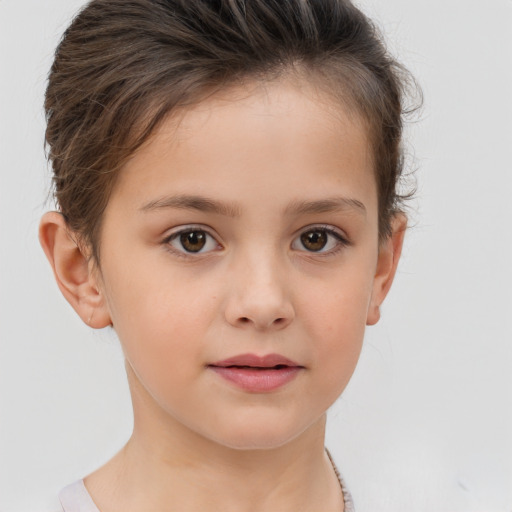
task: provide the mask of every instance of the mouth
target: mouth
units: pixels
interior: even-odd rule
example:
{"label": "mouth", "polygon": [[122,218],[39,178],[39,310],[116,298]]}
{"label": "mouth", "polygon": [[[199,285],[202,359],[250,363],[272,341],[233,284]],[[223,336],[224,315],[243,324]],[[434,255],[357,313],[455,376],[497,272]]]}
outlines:
{"label": "mouth", "polygon": [[210,366],[221,367],[237,367],[260,368],[265,369],[283,367],[303,367],[297,363],[279,354],[274,353],[261,356],[253,354],[242,354],[220,361],[211,364]]}
{"label": "mouth", "polygon": [[266,393],[274,391],[284,386],[296,378],[305,367],[287,358],[278,354],[270,354],[263,356],[259,356],[252,354],[242,354],[234,357],[207,365],[207,367],[229,383],[245,391],[253,393]]}

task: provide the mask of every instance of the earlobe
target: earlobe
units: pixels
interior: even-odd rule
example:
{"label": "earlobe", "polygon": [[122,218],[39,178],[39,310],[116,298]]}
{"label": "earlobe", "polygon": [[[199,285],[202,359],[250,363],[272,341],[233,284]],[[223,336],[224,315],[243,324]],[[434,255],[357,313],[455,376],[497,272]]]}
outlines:
{"label": "earlobe", "polygon": [[379,249],[379,253],[372,291],[367,317],[367,325],[374,325],[380,320],[380,307],[391,287],[396,272],[402,249],[404,237],[407,225],[407,217],[403,214],[396,214],[392,220],[392,232],[390,236],[382,242]]}
{"label": "earlobe", "polygon": [[57,212],[47,212],[41,219],[39,230],[39,239],[42,247],[52,267],[59,288],[64,296],[85,323],[94,328],[102,328],[112,324],[105,299],[100,290],[89,260],[72,237],[63,216]]}

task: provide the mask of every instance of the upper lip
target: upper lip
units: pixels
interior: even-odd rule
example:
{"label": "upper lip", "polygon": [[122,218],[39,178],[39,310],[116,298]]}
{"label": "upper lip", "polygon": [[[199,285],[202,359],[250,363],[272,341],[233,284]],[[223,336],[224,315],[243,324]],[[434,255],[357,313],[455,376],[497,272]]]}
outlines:
{"label": "upper lip", "polygon": [[242,354],[223,360],[212,363],[208,366],[222,367],[239,366],[263,368],[272,368],[277,366],[298,367],[303,367],[294,361],[287,358],[279,354],[273,353],[261,356],[253,354]]}

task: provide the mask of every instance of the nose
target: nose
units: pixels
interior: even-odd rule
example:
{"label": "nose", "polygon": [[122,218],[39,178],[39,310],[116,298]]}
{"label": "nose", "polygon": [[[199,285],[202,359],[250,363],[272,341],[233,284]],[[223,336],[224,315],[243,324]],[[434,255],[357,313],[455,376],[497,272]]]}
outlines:
{"label": "nose", "polygon": [[277,258],[262,256],[257,258],[253,258],[238,266],[238,270],[232,273],[230,277],[231,281],[230,293],[225,310],[225,316],[228,323],[239,328],[254,329],[258,331],[273,330],[281,330],[288,326],[294,319],[295,313],[287,284],[286,273],[282,267],[278,265]]}

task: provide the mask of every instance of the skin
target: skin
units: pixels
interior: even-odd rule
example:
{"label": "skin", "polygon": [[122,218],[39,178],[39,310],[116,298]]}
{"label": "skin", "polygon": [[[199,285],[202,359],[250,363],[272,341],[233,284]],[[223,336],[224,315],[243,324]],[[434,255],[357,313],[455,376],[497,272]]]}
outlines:
{"label": "skin", "polygon": [[[123,348],[134,411],[134,433],[124,449],[106,465],[85,479],[86,487],[102,512],[153,510],[292,511],[344,510],[340,489],[324,450],[325,412],[339,396],[352,376],[361,350],[365,326],[378,322],[379,308],[391,285],[402,247],[405,218],[398,214],[393,220],[393,235],[379,245],[377,192],[370,149],[363,123],[309,84],[299,80],[285,79],[271,83],[246,85],[212,97],[168,120],[122,169],[104,215],[101,236],[101,261],[97,265],[75,244],[60,213],[48,212],[41,221],[40,238],[63,294],[86,323],[97,329],[113,324]],[[303,366],[294,380],[269,393],[249,393],[226,381],[209,367],[211,363],[244,353],[283,355]],[[176,233],[183,229],[200,230],[208,240],[201,253],[186,252]],[[314,232],[327,238],[327,245],[318,251],[305,247],[301,234]]]}

